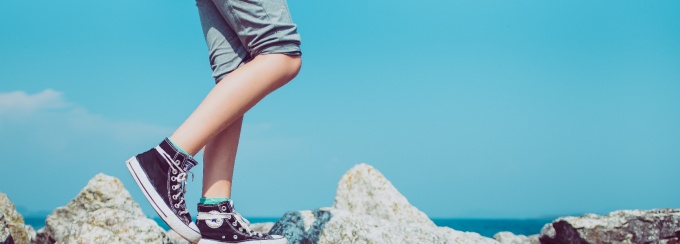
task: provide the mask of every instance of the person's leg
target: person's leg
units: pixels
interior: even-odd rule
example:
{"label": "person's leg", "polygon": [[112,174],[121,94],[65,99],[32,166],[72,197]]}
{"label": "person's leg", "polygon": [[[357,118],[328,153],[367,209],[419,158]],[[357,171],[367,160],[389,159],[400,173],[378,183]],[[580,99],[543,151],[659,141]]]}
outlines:
{"label": "person's leg", "polygon": [[231,198],[231,189],[234,165],[242,125],[244,117],[240,117],[212,139],[205,147],[203,157],[204,162],[203,175],[203,185],[202,196],[206,198]]}
{"label": "person's leg", "polygon": [[[171,137],[174,142],[193,155],[205,145],[204,157],[203,196],[209,198],[198,204],[198,214],[196,222],[202,236],[201,243],[235,243],[240,242],[277,244],[288,243],[284,236],[268,235],[249,230],[248,221],[234,210],[233,201],[219,198],[231,196],[231,185],[235,160],[243,114],[269,93],[279,88],[297,75],[301,64],[300,41],[284,0],[212,0],[213,5],[229,28],[223,29],[219,27],[203,26],[210,51],[210,58],[213,69],[213,75],[219,82],[198,107]],[[225,59],[221,60],[221,53],[230,53],[232,49],[242,60],[239,65]],[[233,40],[234,35],[242,45],[236,45]],[[216,42],[230,45],[214,45]],[[238,66],[232,72],[229,67]],[[247,55],[242,55],[244,49]]]}
{"label": "person's leg", "polygon": [[191,155],[195,155],[215,136],[240,117],[268,94],[287,83],[296,76],[301,66],[301,58],[297,56],[291,56],[283,54],[260,54],[251,61],[235,70],[228,75],[213,88],[198,107],[172,135],[170,139],[173,143]]}
{"label": "person's leg", "polygon": [[[299,59],[299,37],[296,32],[296,27],[289,16],[285,2],[280,0],[270,0],[260,3],[224,0],[199,0],[197,3],[203,29],[209,49],[211,65],[216,81],[222,83],[230,81],[233,71],[250,61],[252,56],[270,55],[270,53],[281,53],[290,54],[294,59]],[[242,117],[233,122],[226,122],[227,127],[209,140],[204,152],[204,172],[203,197],[229,197],[231,192],[231,182]],[[184,146],[183,139],[178,139],[184,128],[195,128],[188,119],[171,138],[181,147],[193,154],[201,149]],[[278,14],[259,15],[273,12]],[[192,133],[184,133],[188,136],[193,136]],[[259,27],[264,30],[258,30],[253,27]],[[210,128],[202,128],[208,132]],[[299,70],[299,60],[296,66]]]}
{"label": "person's leg", "polygon": [[[132,157],[126,161],[128,169],[152,207],[167,224],[180,235],[192,242],[208,243],[264,241],[271,244],[288,242],[284,237],[256,234],[248,229],[247,221],[233,209],[233,202],[225,201],[215,204],[198,204],[199,213],[194,224],[188,211],[184,197],[188,172],[199,163],[192,157],[207,144],[206,181],[204,196],[229,196],[232,171],[243,114],[267,95],[293,79],[299,71],[301,63],[299,46],[300,42],[294,25],[289,18],[280,18],[275,14],[287,13],[284,0],[249,1],[233,0],[196,0],[200,18],[210,53],[210,61],[217,84],[198,107],[174,133],[152,149]],[[233,223],[221,225],[231,219]]]}
{"label": "person's leg", "polygon": [[[299,43],[281,43],[276,41],[267,48],[246,48],[241,38],[226,22],[211,0],[197,0],[199,14],[209,48],[211,64],[216,81],[221,81],[208,95],[200,106],[178,130],[174,135],[175,143],[167,138],[154,148],[130,158],[126,162],[129,171],[151,205],[159,215],[174,231],[193,243],[199,242],[206,234],[210,241],[228,236],[236,240],[252,240],[252,232],[226,228],[236,227],[235,222],[216,229],[210,226],[213,220],[221,222],[224,214],[206,221],[205,214],[214,211],[228,211],[228,214],[239,215],[232,212],[231,201],[218,205],[199,205],[199,215],[194,223],[188,211],[184,197],[185,185],[189,171],[198,164],[192,156],[213,138],[231,124],[240,119],[244,112],[269,93],[286,83],[296,75],[300,65],[299,50]],[[208,160],[209,168],[220,168],[230,172],[233,168],[233,163],[218,157],[213,160]],[[285,237],[260,236],[259,238],[268,238],[275,243],[285,243]],[[213,188],[220,192],[227,192],[230,186],[218,184]],[[211,176],[228,178],[224,173],[208,174],[208,179],[217,179]],[[287,46],[289,50],[278,48],[271,48]],[[235,155],[226,155],[225,158],[233,158]],[[182,147],[192,151],[187,154]],[[241,224],[244,230],[248,230],[246,225]],[[228,129],[224,134],[229,137]],[[195,139],[192,133],[198,133]],[[193,139],[187,143],[186,138]],[[212,180],[216,183],[223,180]],[[236,153],[234,149],[230,154]]]}

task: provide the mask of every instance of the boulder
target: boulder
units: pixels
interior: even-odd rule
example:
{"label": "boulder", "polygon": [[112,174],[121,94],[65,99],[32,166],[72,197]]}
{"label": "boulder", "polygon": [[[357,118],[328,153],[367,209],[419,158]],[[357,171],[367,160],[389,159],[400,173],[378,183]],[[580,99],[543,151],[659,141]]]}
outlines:
{"label": "boulder", "polygon": [[[31,240],[30,235],[28,232],[22,215],[16,211],[16,207],[4,193],[0,193],[0,215],[3,215],[4,220],[6,227],[11,235],[14,242],[19,243],[29,243]],[[0,240],[2,235],[0,233]]]}
{"label": "boulder", "polygon": [[32,241],[36,239],[37,233],[34,228],[30,225],[24,225],[24,228],[27,234],[30,241]]}
{"label": "boulder", "polygon": [[589,214],[579,217],[562,217],[545,226],[542,230],[539,238],[542,243],[679,243],[680,237],[680,209],[657,209],[653,210],[623,210],[613,212],[606,216],[601,216],[593,214]]}
{"label": "boulder", "polygon": [[3,213],[0,213],[0,244],[14,244],[14,241],[11,235],[11,233],[10,229],[5,220],[5,217]]}
{"label": "boulder", "polygon": [[494,240],[482,236],[477,233],[456,231],[448,227],[434,227],[412,224],[401,224],[365,215],[357,215],[346,211],[333,208],[321,208],[316,210],[305,210],[286,213],[274,226],[269,233],[283,235],[287,237],[291,243],[498,243]]}
{"label": "boulder", "polygon": [[539,244],[538,235],[524,236],[526,235],[514,235],[513,233],[504,231],[505,232],[500,232],[494,235],[494,239],[502,244]]}
{"label": "boulder", "polygon": [[254,223],[249,225],[249,228],[254,231],[261,233],[267,233],[270,231],[274,224],[274,222],[265,222],[261,223]]}
{"label": "boulder", "polygon": [[168,237],[170,241],[170,243],[175,244],[189,244],[189,242],[171,229],[166,232],[166,234]]}
{"label": "boulder", "polygon": [[165,232],[156,222],[146,217],[139,206],[132,198],[119,179],[102,174],[98,174],[88,182],[87,186],[70,202],[65,206],[57,208],[47,217],[45,227],[38,232],[36,242],[41,243],[170,243],[170,241]]}
{"label": "boulder", "polygon": [[482,236],[478,233],[474,232],[466,232],[455,230],[449,227],[437,227],[444,232],[445,240],[443,243],[455,243],[462,244],[467,243],[494,244],[498,244],[498,242],[493,239]]}
{"label": "boulder", "polygon": [[366,164],[359,164],[354,167],[344,174],[339,181],[334,202],[333,207],[337,209],[341,209],[359,215],[368,215],[377,218],[404,224],[413,224],[431,227],[437,226],[433,222],[427,215],[411,205],[403,195],[377,170],[371,166]]}
{"label": "boulder", "polygon": [[274,225],[269,233],[282,235],[288,238],[289,243],[498,243],[494,240],[475,233],[457,231],[447,227],[438,227],[422,212],[410,204],[404,196],[379,172],[374,168],[366,164],[359,164],[348,171],[341,179],[338,186],[333,207],[299,211],[288,212]]}

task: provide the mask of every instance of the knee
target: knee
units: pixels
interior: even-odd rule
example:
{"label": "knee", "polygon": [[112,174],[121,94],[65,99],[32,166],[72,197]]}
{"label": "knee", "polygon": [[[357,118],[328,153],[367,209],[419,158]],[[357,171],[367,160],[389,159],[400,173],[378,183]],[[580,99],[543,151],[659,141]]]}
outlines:
{"label": "knee", "polygon": [[287,80],[291,80],[297,76],[300,70],[302,65],[302,61],[301,56],[297,55],[293,56],[294,55],[285,55],[287,58],[286,64],[288,76],[290,78]]}
{"label": "knee", "polygon": [[284,85],[297,76],[301,67],[301,57],[297,55],[290,55],[277,53],[273,54],[258,55],[255,59],[261,59],[266,68],[268,69],[276,74],[277,78],[274,84],[277,88]]}
{"label": "knee", "polygon": [[278,63],[281,73],[283,79],[279,80],[283,83],[278,86],[282,86],[286,84],[297,76],[301,68],[302,63],[301,56],[296,55],[276,54]]}

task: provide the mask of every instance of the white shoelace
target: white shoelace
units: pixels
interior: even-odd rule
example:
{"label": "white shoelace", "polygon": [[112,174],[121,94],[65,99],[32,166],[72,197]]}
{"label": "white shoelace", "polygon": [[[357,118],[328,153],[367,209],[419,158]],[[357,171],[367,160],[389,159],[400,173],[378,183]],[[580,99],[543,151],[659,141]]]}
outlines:
{"label": "white shoelace", "polygon": [[[173,174],[178,174],[175,176],[171,176],[170,180],[178,183],[171,186],[172,190],[177,190],[181,188],[181,191],[174,195],[171,195],[174,201],[175,200],[179,199],[179,202],[175,203],[174,206],[175,208],[180,209],[179,214],[187,214],[188,212],[185,205],[185,200],[183,196],[186,192],[186,185],[188,184],[187,177],[187,172],[184,171],[180,165],[181,162],[178,160],[173,160],[172,157],[159,146],[157,146],[156,149],[170,166]],[[188,172],[192,174],[192,181],[194,176],[192,172]]]}

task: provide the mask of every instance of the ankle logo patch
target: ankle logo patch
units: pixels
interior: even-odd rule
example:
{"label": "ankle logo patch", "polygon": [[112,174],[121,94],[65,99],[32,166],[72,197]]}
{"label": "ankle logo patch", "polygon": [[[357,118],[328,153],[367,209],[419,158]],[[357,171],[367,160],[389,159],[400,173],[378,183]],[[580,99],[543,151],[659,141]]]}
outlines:
{"label": "ankle logo patch", "polygon": [[[221,218],[215,218],[213,219],[206,219],[205,222],[207,226],[214,229],[218,228],[223,225],[224,220]],[[211,214],[219,214],[219,211],[216,211],[214,210],[209,212]]]}

